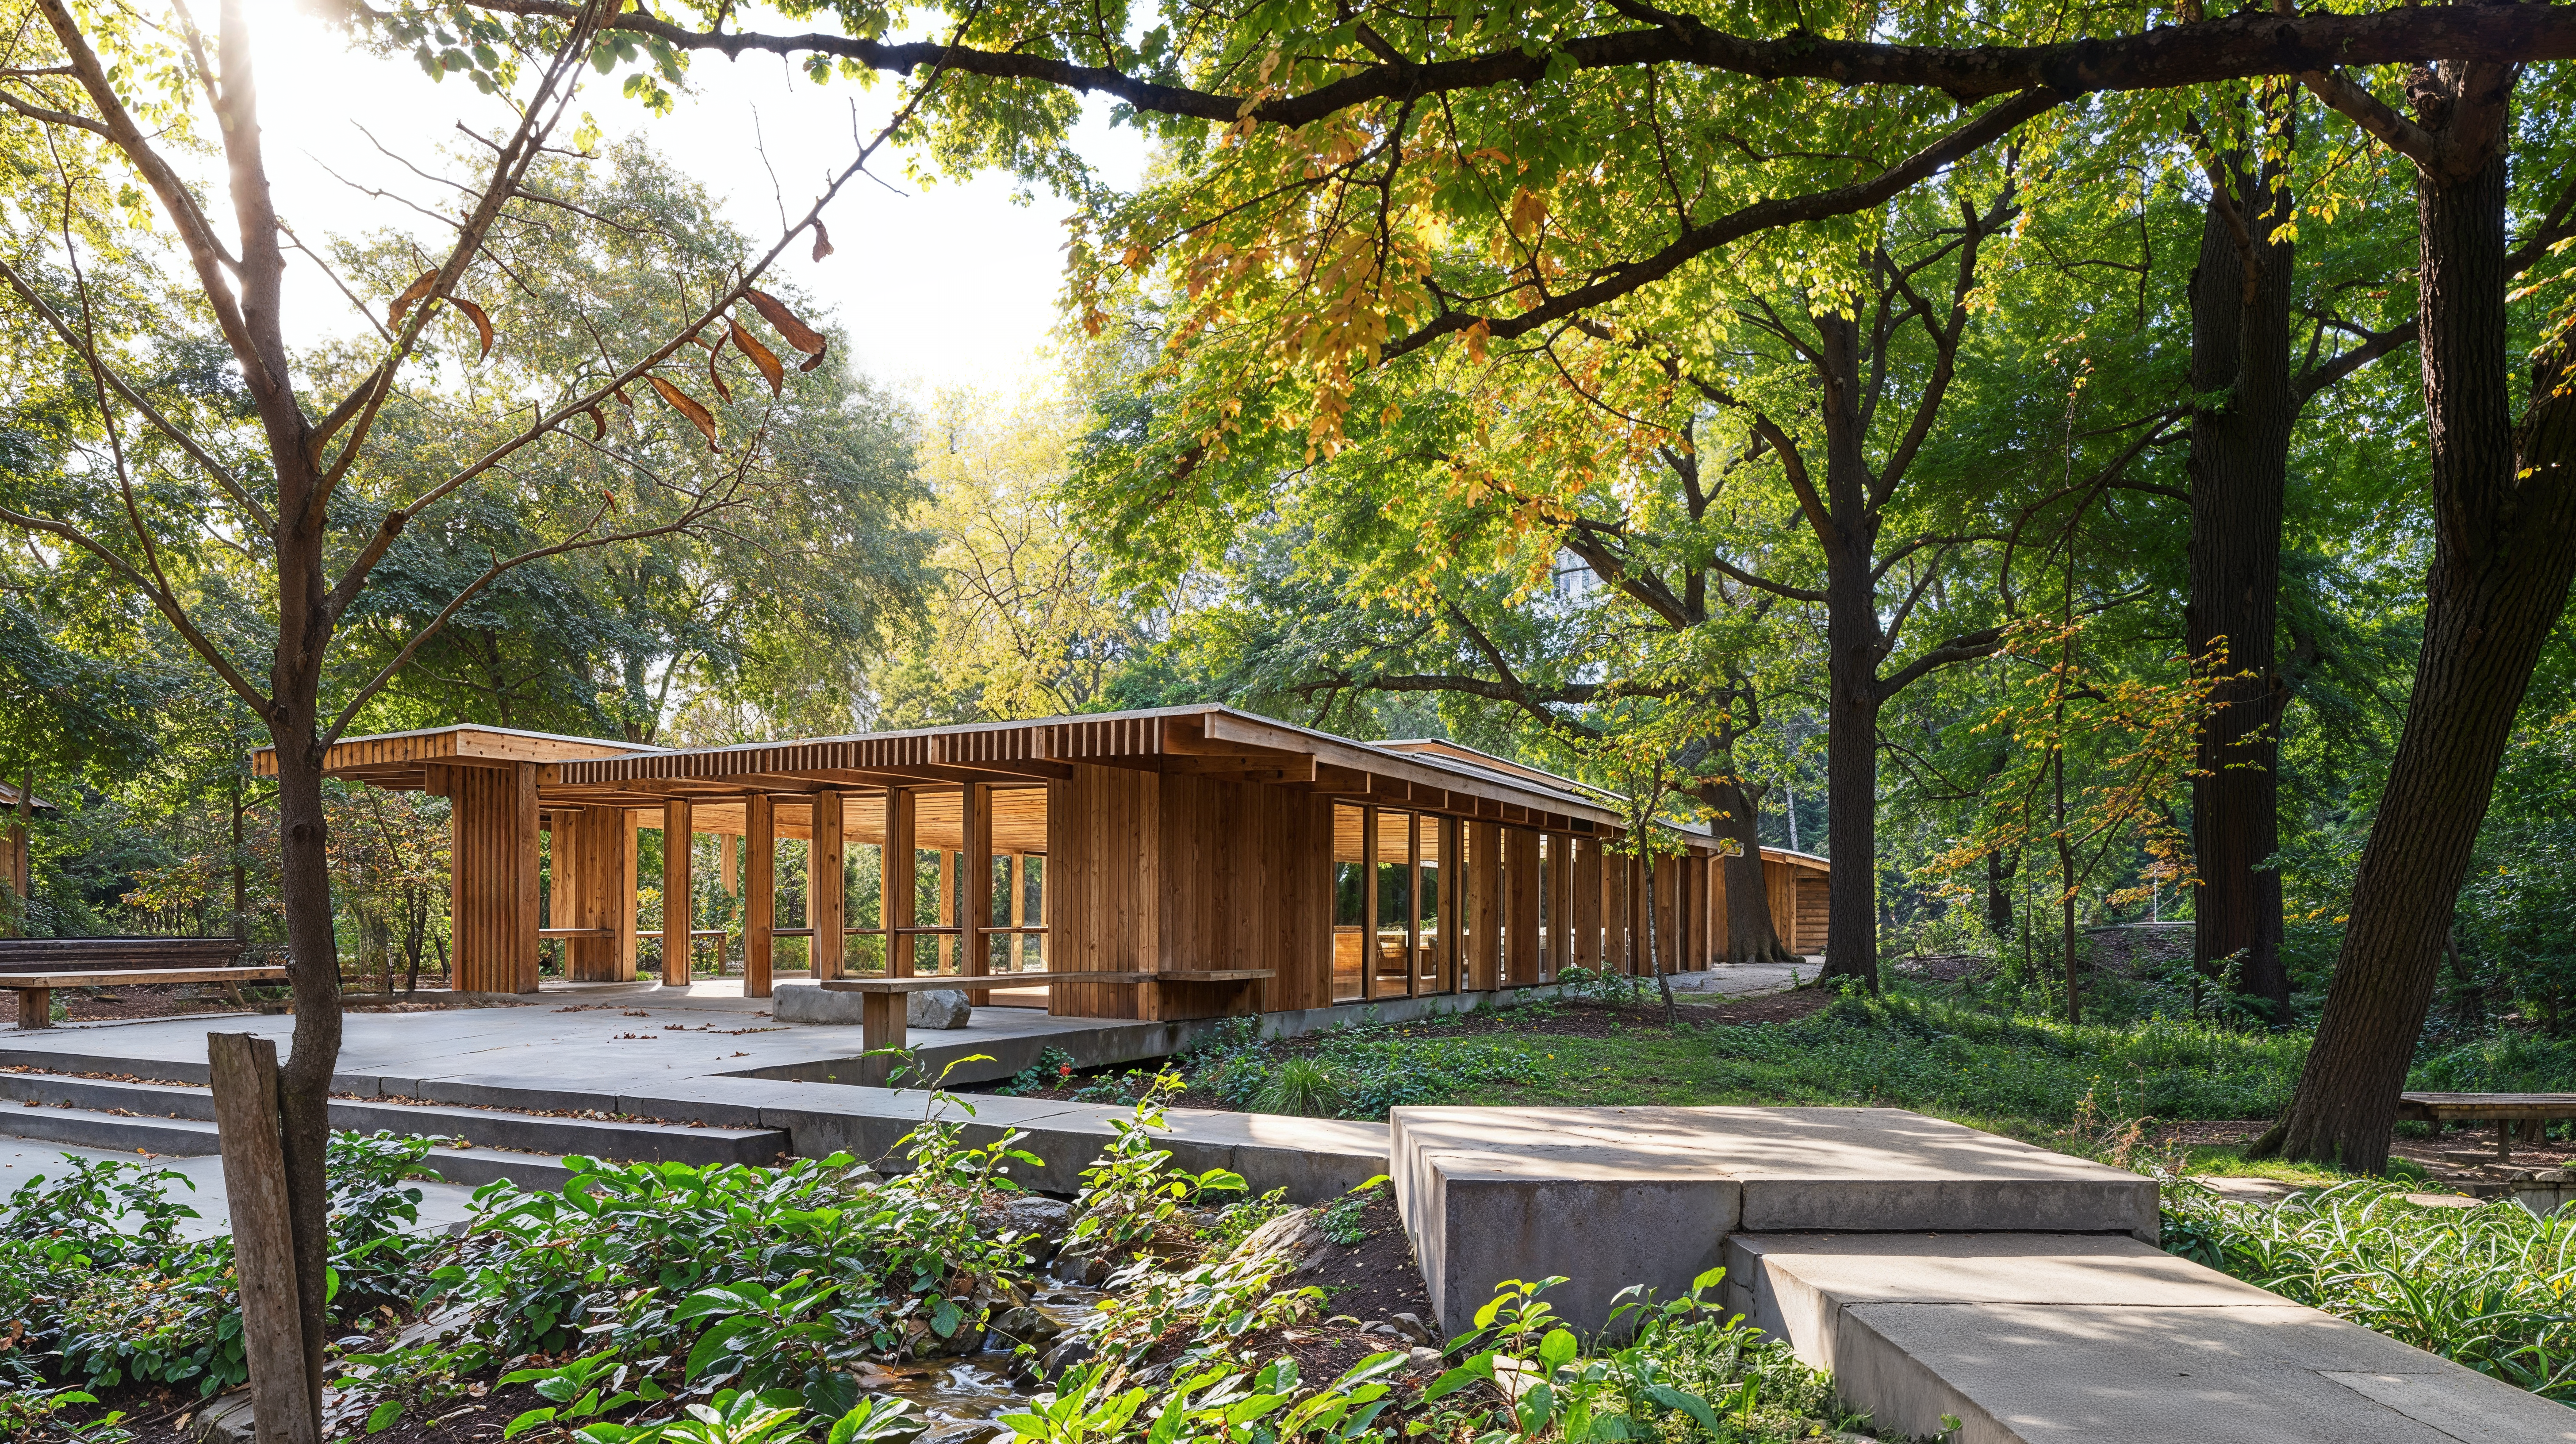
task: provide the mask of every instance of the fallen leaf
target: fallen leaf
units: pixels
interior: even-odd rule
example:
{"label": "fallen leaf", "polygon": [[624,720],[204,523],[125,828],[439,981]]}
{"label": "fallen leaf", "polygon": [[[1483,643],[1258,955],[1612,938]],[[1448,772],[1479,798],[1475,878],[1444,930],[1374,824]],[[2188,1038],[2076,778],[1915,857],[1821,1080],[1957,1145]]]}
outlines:
{"label": "fallen leaf", "polygon": [[438,275],[438,270],[433,270],[423,274],[392,302],[389,308],[389,324],[399,324],[404,314],[413,303],[428,295]]}
{"label": "fallen leaf", "polygon": [[775,397],[783,388],[783,365],[776,355],[737,323],[730,323],[730,335],[736,347],[753,362],[767,381]]}
{"label": "fallen leaf", "polygon": [[690,420],[707,440],[711,450],[720,452],[714,418],[706,408],[678,388],[657,375],[646,377],[664,400]]}
{"label": "fallen leaf", "polygon": [[818,219],[814,222],[815,237],[811,258],[818,263],[833,254],[835,249],[823,223]]}

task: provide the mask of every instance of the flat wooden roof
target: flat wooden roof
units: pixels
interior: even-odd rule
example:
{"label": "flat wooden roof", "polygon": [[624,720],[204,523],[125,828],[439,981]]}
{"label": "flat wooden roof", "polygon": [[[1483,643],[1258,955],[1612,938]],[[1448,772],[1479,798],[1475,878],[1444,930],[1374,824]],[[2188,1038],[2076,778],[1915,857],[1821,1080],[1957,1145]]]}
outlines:
{"label": "flat wooden roof", "polygon": [[[1459,745],[1427,739],[1372,745],[1210,704],[703,748],[676,748],[467,725],[343,740],[326,754],[325,773],[399,791],[425,788],[435,767],[537,765],[540,806],[550,811],[589,808],[658,809],[671,797],[692,799],[698,831],[740,831],[744,798],[758,792],[776,798],[780,835],[804,836],[812,809],[801,797],[826,790],[852,793],[849,822],[859,840],[882,828],[882,794],[891,787],[941,789],[971,782],[1032,787],[1072,775],[1072,764],[1085,763],[1260,783],[1330,795],[1340,800],[1579,833],[1616,831],[1620,816],[1599,789]],[[932,791],[921,798],[924,841],[945,820]],[[1714,851],[1714,838],[1685,829],[1685,845],[1694,852]],[[274,752],[264,747],[253,754],[256,773],[274,776]],[[1013,832],[1042,832],[1042,823],[1016,817]],[[1011,838],[1033,852],[1043,845],[1042,835]]]}

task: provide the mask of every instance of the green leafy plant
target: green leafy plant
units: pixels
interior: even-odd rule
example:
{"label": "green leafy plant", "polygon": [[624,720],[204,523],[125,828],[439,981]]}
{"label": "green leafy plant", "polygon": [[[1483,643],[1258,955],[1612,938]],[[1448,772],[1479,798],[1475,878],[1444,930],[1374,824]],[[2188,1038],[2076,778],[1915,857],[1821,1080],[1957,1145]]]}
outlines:
{"label": "green leafy plant", "polygon": [[1030,1066],[991,1091],[1000,1095],[1028,1095],[1068,1083],[1074,1075],[1074,1059],[1061,1048],[1050,1045],[1043,1048]]}
{"label": "green leafy plant", "polygon": [[1319,1231],[1332,1241],[1345,1246],[1356,1246],[1364,1242],[1369,1234],[1361,1219],[1369,1206],[1387,1196],[1389,1182],[1385,1175],[1380,1175],[1350,1190],[1318,1211],[1316,1222]]}
{"label": "green leafy plant", "polygon": [[[609,1352],[579,1357],[555,1366],[517,1370],[500,1376],[502,1385],[526,1383],[549,1404],[517,1414],[503,1430],[504,1441],[543,1426],[554,1425],[556,1434],[570,1434],[572,1424],[593,1420],[636,1403],[662,1400],[669,1396],[649,1376]],[[388,1415],[384,1404],[369,1416],[369,1433],[377,1432],[399,1414]],[[630,1374],[638,1375],[633,1390],[625,1387]]]}
{"label": "green leafy plant", "polygon": [[73,1405],[96,1404],[100,1401],[88,1391],[17,1389],[0,1392],[0,1439],[17,1444],[129,1444],[135,1435],[124,1423],[126,1415],[117,1410],[85,1423],[65,1418],[62,1412]]}
{"label": "green leafy plant", "polygon": [[1244,1192],[1242,1176],[1221,1168],[1197,1173],[1171,1169],[1171,1153],[1154,1145],[1153,1131],[1166,1126],[1163,1100],[1181,1087],[1178,1075],[1167,1072],[1158,1076],[1135,1106],[1130,1119],[1109,1119],[1115,1137],[1082,1176],[1083,1186],[1075,1202],[1075,1221],[1064,1248],[1072,1256],[1117,1260],[1138,1250],[1173,1226],[1181,1209],[1211,1194]]}

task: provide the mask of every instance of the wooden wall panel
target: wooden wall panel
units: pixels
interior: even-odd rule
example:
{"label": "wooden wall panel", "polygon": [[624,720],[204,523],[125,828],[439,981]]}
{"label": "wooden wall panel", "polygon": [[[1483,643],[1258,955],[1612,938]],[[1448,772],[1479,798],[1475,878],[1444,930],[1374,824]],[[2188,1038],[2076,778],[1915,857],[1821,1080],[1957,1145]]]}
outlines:
{"label": "wooden wall panel", "polygon": [[1797,870],[1788,864],[1765,858],[1762,865],[1767,904],[1772,918],[1775,932],[1795,950],[1796,882]]}
{"label": "wooden wall panel", "polygon": [[1736,959],[1743,956],[1741,942],[1733,934],[1728,911],[1727,878],[1728,873],[1727,858],[1717,855],[1708,861],[1708,897],[1712,962]]}
{"label": "wooden wall panel", "polygon": [[[1051,970],[1059,971],[1137,971],[1153,969],[1160,958],[1161,777],[1155,772],[1076,762],[1070,777],[1049,784],[1047,894]],[[1050,988],[1049,1011],[1058,1016],[1139,1017],[1139,988],[1117,984],[1074,984]]]}
{"label": "wooden wall panel", "polygon": [[1229,969],[1269,969],[1277,975],[1246,987],[1162,985],[1159,1016],[1175,1018],[1320,1007],[1331,1002],[1333,964],[1330,907],[1332,837],[1330,799],[1291,789],[1184,774],[1162,776],[1158,790],[1159,900],[1157,970],[1166,976]]}
{"label": "wooden wall panel", "polygon": [[1597,837],[1575,838],[1575,856],[1573,921],[1574,931],[1574,964],[1589,969],[1600,969],[1603,964],[1603,912],[1604,890],[1602,841]]}
{"label": "wooden wall panel", "polygon": [[442,768],[445,792],[451,799],[451,941],[453,949],[453,985],[458,991],[514,993],[536,991],[538,932],[538,818],[535,765]]}
{"label": "wooden wall panel", "polygon": [[1795,880],[1795,921],[1792,929],[1794,950],[1806,956],[1824,953],[1827,945],[1829,913],[1829,881],[1826,875],[1798,870]]}

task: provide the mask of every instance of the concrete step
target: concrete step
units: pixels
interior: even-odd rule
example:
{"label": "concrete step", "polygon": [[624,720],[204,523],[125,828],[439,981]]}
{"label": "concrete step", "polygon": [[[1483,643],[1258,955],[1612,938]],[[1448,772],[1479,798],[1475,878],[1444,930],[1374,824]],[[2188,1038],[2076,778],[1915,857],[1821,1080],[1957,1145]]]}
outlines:
{"label": "concrete step", "polygon": [[2125,1237],[2052,1234],[1737,1234],[1726,1242],[1726,1304],[1832,1374],[1839,1396],[1870,1414],[1879,1431],[1938,1434],[1944,1414],[1960,1419],[1957,1444],[2160,1444],[2183,1440],[2261,1440],[2284,1444],[2514,1444],[2576,1440],[2576,1411]]}
{"label": "concrete step", "polygon": [[[621,1162],[738,1163],[774,1164],[789,1147],[789,1134],[777,1129],[689,1126],[562,1117],[463,1107],[335,1100],[330,1107],[334,1127],[363,1132],[388,1131],[401,1135],[442,1137],[508,1150],[558,1155],[581,1155]],[[37,1073],[0,1073],[0,1104],[17,1103],[210,1122],[214,1115],[210,1091],[202,1087]],[[10,1110],[0,1107],[0,1130],[5,1130]]]}
{"label": "concrete step", "polygon": [[[213,1156],[220,1152],[216,1125],[208,1120],[104,1112],[90,1109],[24,1104],[0,1109],[0,1136],[150,1156],[177,1157]],[[486,1147],[434,1146],[424,1161],[445,1182],[478,1187],[502,1178],[531,1191],[557,1189],[573,1175],[558,1157]]]}

